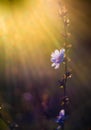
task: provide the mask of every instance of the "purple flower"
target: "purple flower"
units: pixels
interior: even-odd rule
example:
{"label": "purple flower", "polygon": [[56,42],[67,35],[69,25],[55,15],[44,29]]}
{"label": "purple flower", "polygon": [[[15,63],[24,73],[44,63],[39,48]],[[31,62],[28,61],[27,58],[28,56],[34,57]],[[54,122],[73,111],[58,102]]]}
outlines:
{"label": "purple flower", "polygon": [[65,115],[65,110],[64,109],[60,110],[60,111],[56,121],[57,123],[63,119],[64,119]]}
{"label": "purple flower", "polygon": [[61,111],[60,109],[59,116],[61,117],[65,116],[65,110],[63,108]]}
{"label": "purple flower", "polygon": [[60,65],[64,60],[64,57],[65,49],[60,49],[62,50],[55,50],[51,55],[51,62],[53,62],[52,65],[52,67],[55,67],[55,69],[58,69]]}

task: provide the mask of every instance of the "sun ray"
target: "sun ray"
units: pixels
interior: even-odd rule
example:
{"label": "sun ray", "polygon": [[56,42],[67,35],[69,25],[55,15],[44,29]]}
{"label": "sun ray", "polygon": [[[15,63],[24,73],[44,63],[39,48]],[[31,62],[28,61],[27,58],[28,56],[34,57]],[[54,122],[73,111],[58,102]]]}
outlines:
{"label": "sun ray", "polygon": [[[20,7],[20,8],[15,6],[14,8],[6,9],[4,7],[4,11],[1,7],[0,12],[0,34],[1,40],[0,44],[4,44],[6,57],[6,68],[9,69],[11,76],[14,75],[12,71],[13,71],[13,66],[18,66],[19,63],[20,69],[20,70],[25,78],[26,81],[27,79],[30,72],[34,77],[38,76],[39,77],[49,74],[48,70],[50,69],[50,56],[51,50],[52,52],[54,48],[61,48],[63,44],[63,39],[61,35],[63,31],[63,27],[61,19],[59,18],[58,11],[60,7],[57,2],[57,0],[47,0],[46,2],[43,0],[34,0],[32,4],[30,0],[28,0],[24,6]],[[76,52],[76,48],[80,45],[76,39],[79,35],[80,40],[82,38],[86,35],[90,34],[89,26],[87,26],[88,21],[86,18],[86,14],[89,15],[87,11],[84,15],[83,11],[85,3],[83,3],[83,6],[81,6],[82,2],[69,0],[68,1],[67,3],[65,0],[63,2],[67,7],[69,11],[69,15],[71,20],[71,24],[74,24],[70,26],[72,34],[73,34],[72,39],[71,41]],[[88,59],[84,58],[85,61],[81,60],[78,65],[72,64],[73,68],[82,82],[85,79],[87,75],[87,68],[83,66],[82,69],[85,75],[83,77],[81,73],[79,75],[79,70],[84,62]],[[80,49],[81,53],[82,53],[86,50]],[[74,61],[77,59],[78,55],[75,58]],[[76,6],[79,9],[75,9]],[[75,55],[73,51],[72,50],[73,55]],[[78,29],[79,25],[81,27]]]}

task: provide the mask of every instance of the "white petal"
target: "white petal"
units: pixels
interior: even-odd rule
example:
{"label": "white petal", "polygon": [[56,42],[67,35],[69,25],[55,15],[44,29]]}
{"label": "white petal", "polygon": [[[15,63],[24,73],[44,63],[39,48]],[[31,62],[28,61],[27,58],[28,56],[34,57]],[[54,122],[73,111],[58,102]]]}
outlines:
{"label": "white petal", "polygon": [[64,53],[65,51],[64,47],[63,49],[60,49],[60,53]]}
{"label": "white petal", "polygon": [[56,64],[54,63],[50,66],[54,67]]}
{"label": "white petal", "polygon": [[51,62],[55,62],[57,60],[55,58],[51,58]]}
{"label": "white petal", "polygon": [[53,53],[52,52],[51,57],[54,57],[55,55],[55,53]]}
{"label": "white petal", "polygon": [[63,108],[61,111],[60,109],[59,116],[64,116],[65,114],[65,110]]}
{"label": "white petal", "polygon": [[60,65],[61,64],[56,64],[55,69],[58,69]]}
{"label": "white petal", "polygon": [[59,55],[60,51],[59,53],[59,50],[55,50],[55,55]]}

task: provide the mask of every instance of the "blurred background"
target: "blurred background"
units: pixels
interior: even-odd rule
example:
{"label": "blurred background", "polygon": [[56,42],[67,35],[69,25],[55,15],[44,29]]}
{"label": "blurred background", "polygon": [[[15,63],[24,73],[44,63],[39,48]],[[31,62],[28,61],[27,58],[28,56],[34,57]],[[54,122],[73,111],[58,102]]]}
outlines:
{"label": "blurred background", "polygon": [[[50,54],[56,49],[60,49],[63,47],[64,41],[62,34],[64,31],[62,20],[59,16],[58,12],[60,8],[59,4],[60,0],[11,0],[0,0],[0,130],[5,130],[55,130],[57,126],[55,122],[56,117],[59,112],[61,103],[60,102],[63,95],[63,89],[59,88],[58,84],[58,80],[60,80],[63,75],[65,66],[61,65],[60,69],[56,70],[51,67]],[[90,28],[91,14],[90,6],[91,2],[90,0],[63,0],[62,3],[68,8],[70,22],[69,31],[71,35],[68,42],[72,44],[72,47],[69,53],[69,57],[71,58],[71,62],[68,65],[69,69],[72,69],[72,77],[67,83],[67,94],[70,98],[71,102],[71,114],[69,118],[65,124],[65,130],[91,130],[91,84],[91,77],[90,75],[91,71],[90,66],[91,68],[91,50],[91,32]]]}

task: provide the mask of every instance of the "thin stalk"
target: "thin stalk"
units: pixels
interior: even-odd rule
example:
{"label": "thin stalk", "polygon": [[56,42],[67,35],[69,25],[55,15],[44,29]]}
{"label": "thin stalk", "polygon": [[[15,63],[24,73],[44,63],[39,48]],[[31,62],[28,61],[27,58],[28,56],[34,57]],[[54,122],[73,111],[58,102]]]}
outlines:
{"label": "thin stalk", "polygon": [[67,58],[67,25],[65,25],[65,20],[64,22],[64,34],[65,38],[64,36],[65,46],[65,76],[64,89],[64,96],[66,96],[66,92],[67,80],[67,75],[66,75],[68,67]]}

